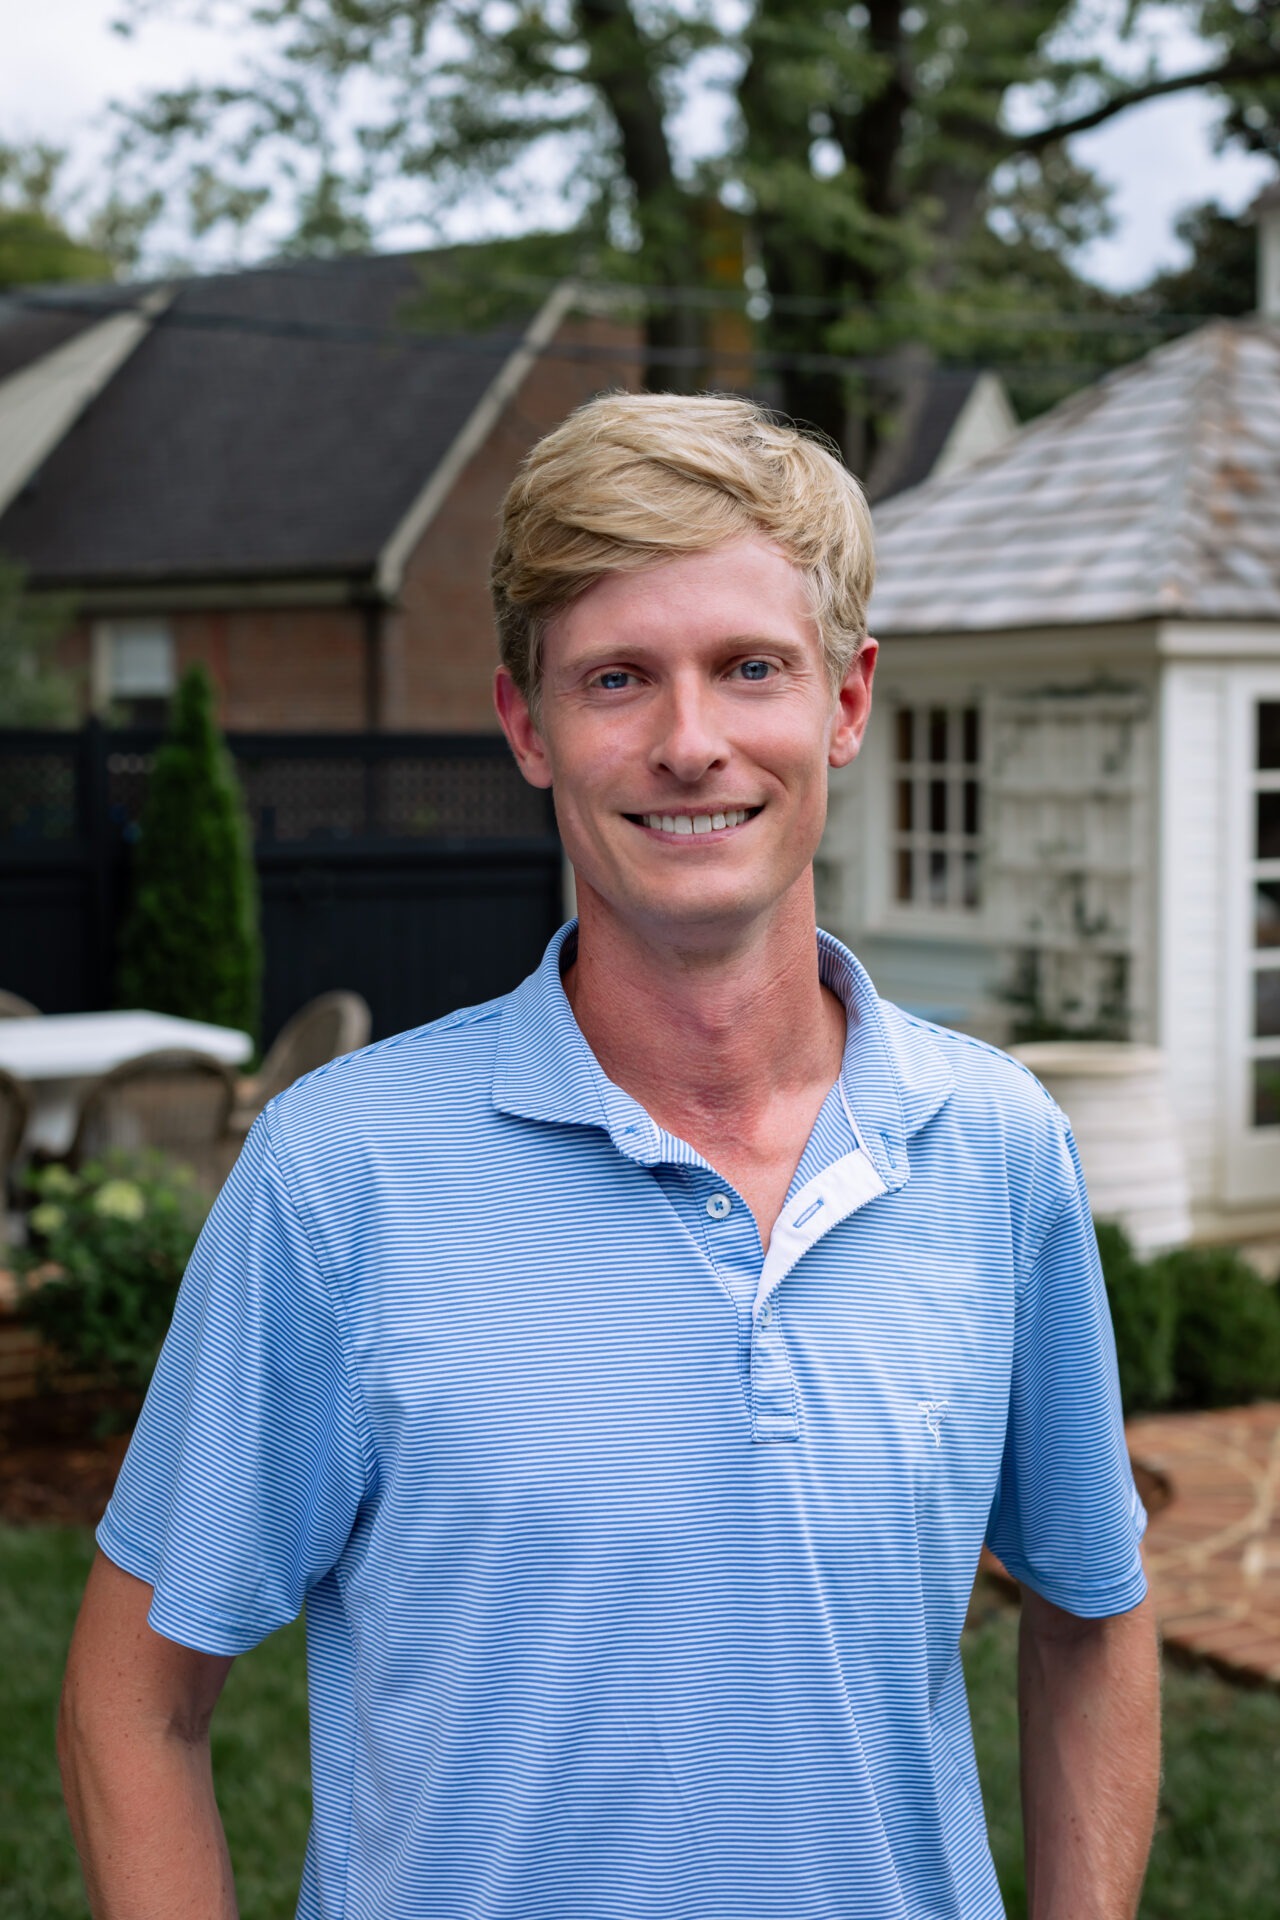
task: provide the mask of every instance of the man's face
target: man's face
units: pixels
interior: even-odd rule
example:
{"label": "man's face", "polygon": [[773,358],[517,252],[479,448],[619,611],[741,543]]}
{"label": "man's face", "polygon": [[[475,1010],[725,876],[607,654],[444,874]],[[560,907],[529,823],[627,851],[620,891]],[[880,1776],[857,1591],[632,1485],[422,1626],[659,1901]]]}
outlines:
{"label": "man's face", "polygon": [[538,726],[507,674],[498,672],[497,699],[500,716],[526,779],[553,789],[561,835],[576,874],[581,906],[599,907],[649,941],[706,946],[749,926],[793,898],[812,916],[810,868],[825,822],[828,767],[846,764],[856,753],[869,710],[875,643],[869,640],[834,698],[799,570],[761,536],[674,559],[637,573],[606,575],[551,624],[545,636]]}

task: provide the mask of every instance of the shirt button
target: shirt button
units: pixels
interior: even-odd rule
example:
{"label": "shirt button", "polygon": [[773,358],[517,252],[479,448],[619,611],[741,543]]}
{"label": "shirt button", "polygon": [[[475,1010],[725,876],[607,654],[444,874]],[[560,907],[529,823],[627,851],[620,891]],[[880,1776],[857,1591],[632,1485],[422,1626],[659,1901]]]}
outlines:
{"label": "shirt button", "polygon": [[715,1193],[706,1200],[706,1212],[713,1220],[721,1220],[727,1217],[731,1210],[731,1201],[725,1193]]}
{"label": "shirt button", "polygon": [[769,1326],[771,1319],[771,1309],[770,1305],[766,1303],[760,1313],[759,1319],[762,1326]]}

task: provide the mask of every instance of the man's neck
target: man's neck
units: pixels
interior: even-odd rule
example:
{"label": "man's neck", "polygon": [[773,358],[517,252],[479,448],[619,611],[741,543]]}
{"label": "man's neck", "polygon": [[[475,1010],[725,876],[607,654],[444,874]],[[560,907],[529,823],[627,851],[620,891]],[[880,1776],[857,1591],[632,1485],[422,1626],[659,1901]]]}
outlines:
{"label": "man's neck", "polygon": [[767,923],[739,930],[721,941],[659,942],[620,924],[590,892],[581,892],[578,953],[564,984],[577,1021],[603,1069],[662,1125],[695,1143],[723,1130],[749,1136],[783,1105],[809,1101],[815,1088],[828,1089],[840,1071],[845,1027],[843,1006],[820,982],[810,882]]}

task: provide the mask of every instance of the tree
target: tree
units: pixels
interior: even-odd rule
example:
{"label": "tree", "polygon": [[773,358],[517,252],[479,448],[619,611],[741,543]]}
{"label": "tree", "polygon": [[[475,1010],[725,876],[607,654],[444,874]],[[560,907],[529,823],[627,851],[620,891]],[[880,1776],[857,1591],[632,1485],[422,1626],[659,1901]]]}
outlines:
{"label": "tree", "polygon": [[1257,303],[1257,232],[1250,222],[1226,214],[1211,203],[1189,209],[1176,223],[1177,238],[1191,251],[1187,265],[1162,271],[1134,296],[1134,304],[1145,312],[1209,317],[1247,314],[1255,311]]}
{"label": "tree", "polygon": [[113,187],[85,217],[79,238],[70,231],[69,197],[61,187],[67,157],[64,150],[40,142],[19,147],[0,143],[0,289],[59,282],[100,282],[137,267],[144,237],[161,210],[162,196],[153,188],[130,200]]}
{"label": "tree", "polygon": [[256,878],[245,809],[235,769],[215,723],[213,684],[200,665],[188,669],[176,692],[169,734],[156,755],[134,854],[132,906],[121,934],[116,996],[119,1004],[166,1012],[257,1033],[261,968]]}
{"label": "tree", "polygon": [[0,558],[0,728],[48,728],[74,725],[79,705],[76,681],[57,666],[54,649],[71,622],[74,607],[66,597],[31,597],[25,590],[25,576],[20,568]]}
{"label": "tree", "polygon": [[54,191],[64,156],[56,149],[42,145],[18,148],[0,144],[0,289],[29,284],[70,281],[98,281],[112,277],[111,261],[95,248],[71,238],[54,211]]}
{"label": "tree", "polygon": [[[1193,70],[1124,76],[1097,53],[1096,16],[1077,0],[865,0],[819,8],[810,0],[747,0],[732,12],[714,0],[305,0],[203,0],[205,11],[234,25],[256,21],[269,49],[243,85],[153,95],[131,117],[135,151],[198,154],[260,178],[272,149],[294,169],[342,176],[353,201],[416,184],[432,209],[485,182],[515,196],[552,144],[565,160],[564,207],[596,241],[629,249],[647,293],[650,385],[699,383],[699,295],[707,291],[699,212],[711,198],[739,211],[765,286],[760,342],[779,370],[785,407],[847,442],[848,373],[832,356],[863,362],[855,396],[864,461],[872,460],[921,400],[932,355],[928,322],[965,277],[988,220],[1005,211],[1033,219],[1060,250],[1102,217],[1097,185],[1064,157],[1065,142],[1149,99],[1209,87],[1226,104],[1226,138],[1270,150],[1280,147],[1280,0],[1180,0],[1179,11],[1205,38],[1205,59]],[[697,85],[724,96],[720,150],[696,166],[681,154],[676,119]],[[1127,0],[1122,25],[1138,46],[1159,0]],[[140,14],[172,12],[185,0],[134,0]],[[332,129],[350,126],[350,157],[339,166]]]}

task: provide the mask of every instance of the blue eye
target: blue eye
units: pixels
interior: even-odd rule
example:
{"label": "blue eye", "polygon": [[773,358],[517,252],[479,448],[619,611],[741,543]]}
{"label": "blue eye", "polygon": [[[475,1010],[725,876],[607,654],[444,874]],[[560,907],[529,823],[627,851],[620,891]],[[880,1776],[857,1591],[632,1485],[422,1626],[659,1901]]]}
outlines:
{"label": "blue eye", "polygon": [[619,690],[629,681],[630,675],[623,670],[610,670],[600,674],[597,678],[595,684],[606,690]]}
{"label": "blue eye", "polygon": [[742,662],[739,671],[744,679],[754,682],[761,681],[768,677],[771,671],[770,662],[754,659]]}

